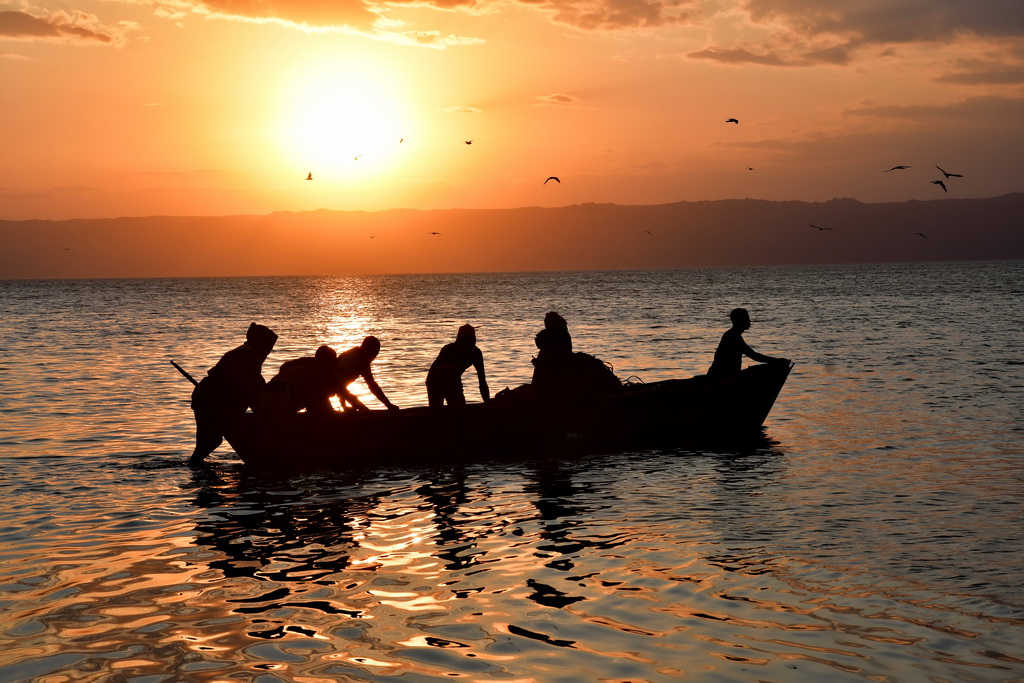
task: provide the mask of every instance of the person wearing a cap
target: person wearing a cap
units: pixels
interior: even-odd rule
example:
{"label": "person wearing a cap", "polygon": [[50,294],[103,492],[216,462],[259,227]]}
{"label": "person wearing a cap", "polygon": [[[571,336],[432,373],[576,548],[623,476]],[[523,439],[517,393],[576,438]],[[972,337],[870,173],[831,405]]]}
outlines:
{"label": "person wearing a cap", "polygon": [[734,377],[740,373],[742,366],[742,357],[746,356],[757,362],[763,363],[782,362],[788,362],[787,359],[772,357],[756,352],[748,346],[742,336],[743,332],[750,328],[751,323],[748,311],[743,308],[735,308],[730,313],[732,327],[723,334],[715,353],[713,362],[707,373],[708,377],[719,379]]}
{"label": "person wearing a cap", "polygon": [[388,410],[399,410],[397,406],[390,401],[374,378],[371,369],[371,363],[379,354],[382,345],[376,336],[366,336],[359,347],[354,347],[337,355],[337,371],[338,377],[337,394],[341,405],[344,410],[353,409],[361,411],[370,410],[357,397],[348,390],[348,386],[354,381],[360,377],[364,379],[369,390]]}
{"label": "person wearing a cap", "polygon": [[262,366],[279,336],[269,328],[252,322],[246,332],[246,341],[240,346],[224,354],[194,389],[191,396],[191,406],[196,420],[196,444],[188,464],[193,467],[201,466],[209,455],[222,443],[225,423],[234,416],[244,414],[250,407],[255,408],[266,382],[262,376]]}
{"label": "person wearing a cap", "polygon": [[490,399],[489,390],[486,380],[482,352],[476,345],[476,335],[474,326],[466,324],[458,329],[455,342],[444,345],[429,369],[426,381],[429,408],[440,409],[446,402],[449,407],[461,407],[466,405],[462,381],[462,376],[465,370],[472,366],[476,369],[481,397],[484,403],[488,403]]}

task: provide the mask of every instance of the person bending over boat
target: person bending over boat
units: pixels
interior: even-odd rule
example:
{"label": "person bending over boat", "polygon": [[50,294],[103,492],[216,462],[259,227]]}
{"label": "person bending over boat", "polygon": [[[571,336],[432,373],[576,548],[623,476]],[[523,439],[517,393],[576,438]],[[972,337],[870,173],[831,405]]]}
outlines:
{"label": "person bending over boat", "polygon": [[294,413],[304,409],[309,413],[326,415],[334,412],[329,398],[337,392],[339,377],[337,366],[337,354],[331,346],[321,345],[312,357],[303,357],[287,361],[281,365],[277,375],[267,383],[261,406],[271,412],[281,412]]}
{"label": "person bending over boat", "polygon": [[484,403],[491,401],[486,379],[482,352],[476,345],[475,328],[468,323],[458,328],[455,342],[444,345],[429,369],[426,381],[429,408],[440,409],[446,402],[449,407],[462,407],[466,405],[462,381],[462,375],[471,365],[476,369],[481,397]]}
{"label": "person bending over boat", "polygon": [[334,393],[338,395],[342,410],[354,409],[360,411],[370,410],[361,401],[348,390],[348,386],[357,379],[362,377],[370,391],[388,410],[398,410],[399,408],[389,400],[372,375],[371,364],[379,354],[381,344],[378,338],[374,336],[367,336],[359,347],[354,347],[338,355],[337,364],[338,382]]}
{"label": "person bending over boat", "polygon": [[223,442],[224,425],[228,419],[245,413],[248,408],[256,406],[265,383],[262,374],[262,366],[279,336],[269,328],[252,322],[246,332],[246,341],[240,346],[224,354],[194,389],[191,396],[191,406],[196,420],[196,446],[189,460],[190,466],[197,467]]}
{"label": "person bending over boat", "polygon": [[757,362],[764,363],[776,363],[789,362],[788,359],[771,357],[757,352],[748,346],[742,336],[743,332],[749,329],[751,325],[748,311],[743,308],[735,308],[730,313],[732,327],[723,334],[715,353],[713,362],[707,373],[708,377],[720,379],[738,376],[742,368],[742,357],[746,356]]}

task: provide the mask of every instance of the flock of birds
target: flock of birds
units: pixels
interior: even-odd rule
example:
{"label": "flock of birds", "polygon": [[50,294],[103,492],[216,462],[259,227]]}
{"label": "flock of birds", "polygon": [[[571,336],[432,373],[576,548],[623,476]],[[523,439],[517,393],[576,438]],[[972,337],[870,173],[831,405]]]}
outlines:
{"label": "flock of birds", "polygon": [[[936,165],[935,167],[944,175],[944,179],[930,181],[931,184],[934,184],[942,188],[944,192],[948,192],[948,190],[945,181],[953,177],[960,178],[965,177],[961,174],[948,172]],[[904,170],[912,167],[909,165],[897,165],[883,172],[888,172],[898,170]]]}
{"label": "flock of birds", "polygon": [[[929,181],[934,184],[942,188],[944,192],[948,192],[945,181],[951,178],[963,178],[963,174],[949,172],[936,165],[935,168],[939,170],[943,175],[945,179]],[[882,172],[898,171],[912,168],[912,165],[896,165]],[[809,224],[809,226],[819,231],[823,231],[834,230],[834,228],[820,226],[813,224]],[[918,236],[924,239],[928,239],[927,234],[920,232],[914,232],[913,235]]]}
{"label": "flock of birds", "polygon": [[[935,167],[944,175],[943,179],[930,181],[930,183],[941,187],[944,192],[949,192],[945,182],[951,178],[963,178],[962,174],[949,172],[936,165]],[[897,165],[883,171],[887,172],[906,170],[913,167],[909,165]],[[561,179],[556,176],[549,176],[541,183],[545,185],[552,180],[561,185]],[[819,231],[832,231],[834,227],[826,227],[813,224],[808,225]],[[734,117],[729,117],[724,123],[739,125],[739,120]],[[913,235],[927,239],[927,235],[921,232],[914,232]],[[439,232],[433,231],[425,234],[437,237],[443,234]],[[461,141],[466,145],[473,145],[474,139]],[[312,172],[308,172],[305,180],[309,181],[313,180]],[[358,154],[353,159],[358,161],[363,154]],[[754,167],[747,167],[747,171],[754,171]],[[646,230],[648,235],[653,236],[651,230]],[[404,137],[399,140],[400,144],[405,142]],[[376,236],[370,236],[371,240]]]}

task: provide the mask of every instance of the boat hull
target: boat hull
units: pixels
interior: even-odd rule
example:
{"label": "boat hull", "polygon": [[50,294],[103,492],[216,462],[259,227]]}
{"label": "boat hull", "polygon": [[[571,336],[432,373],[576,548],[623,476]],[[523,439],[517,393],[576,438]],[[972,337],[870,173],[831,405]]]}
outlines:
{"label": "boat hull", "polygon": [[731,440],[758,435],[792,368],[788,362],[752,366],[729,380],[712,380],[705,376],[625,386],[618,392],[565,406],[536,398],[529,385],[500,394],[488,404],[471,404],[464,409],[435,411],[422,407],[393,411],[378,410],[319,416],[302,413],[275,418],[247,413],[229,427],[225,438],[245,464],[261,468],[352,467],[398,463],[430,463],[513,455],[538,457],[575,452],[590,452],[705,440]]}

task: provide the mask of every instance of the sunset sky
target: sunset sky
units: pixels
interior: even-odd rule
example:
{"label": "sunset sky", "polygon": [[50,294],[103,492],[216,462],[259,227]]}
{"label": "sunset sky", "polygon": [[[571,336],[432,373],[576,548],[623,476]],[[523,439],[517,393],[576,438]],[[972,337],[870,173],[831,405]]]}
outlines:
{"label": "sunset sky", "polygon": [[[643,204],[735,198],[819,201],[848,196],[867,202],[994,196],[1024,189],[1024,7],[1019,0],[432,0],[377,2],[354,0],[78,0],[38,2],[15,0],[0,7],[0,219],[259,214],[280,210],[421,208],[504,208],[604,202]],[[948,195],[930,181],[944,178],[935,165],[964,176],[947,180]]]}

